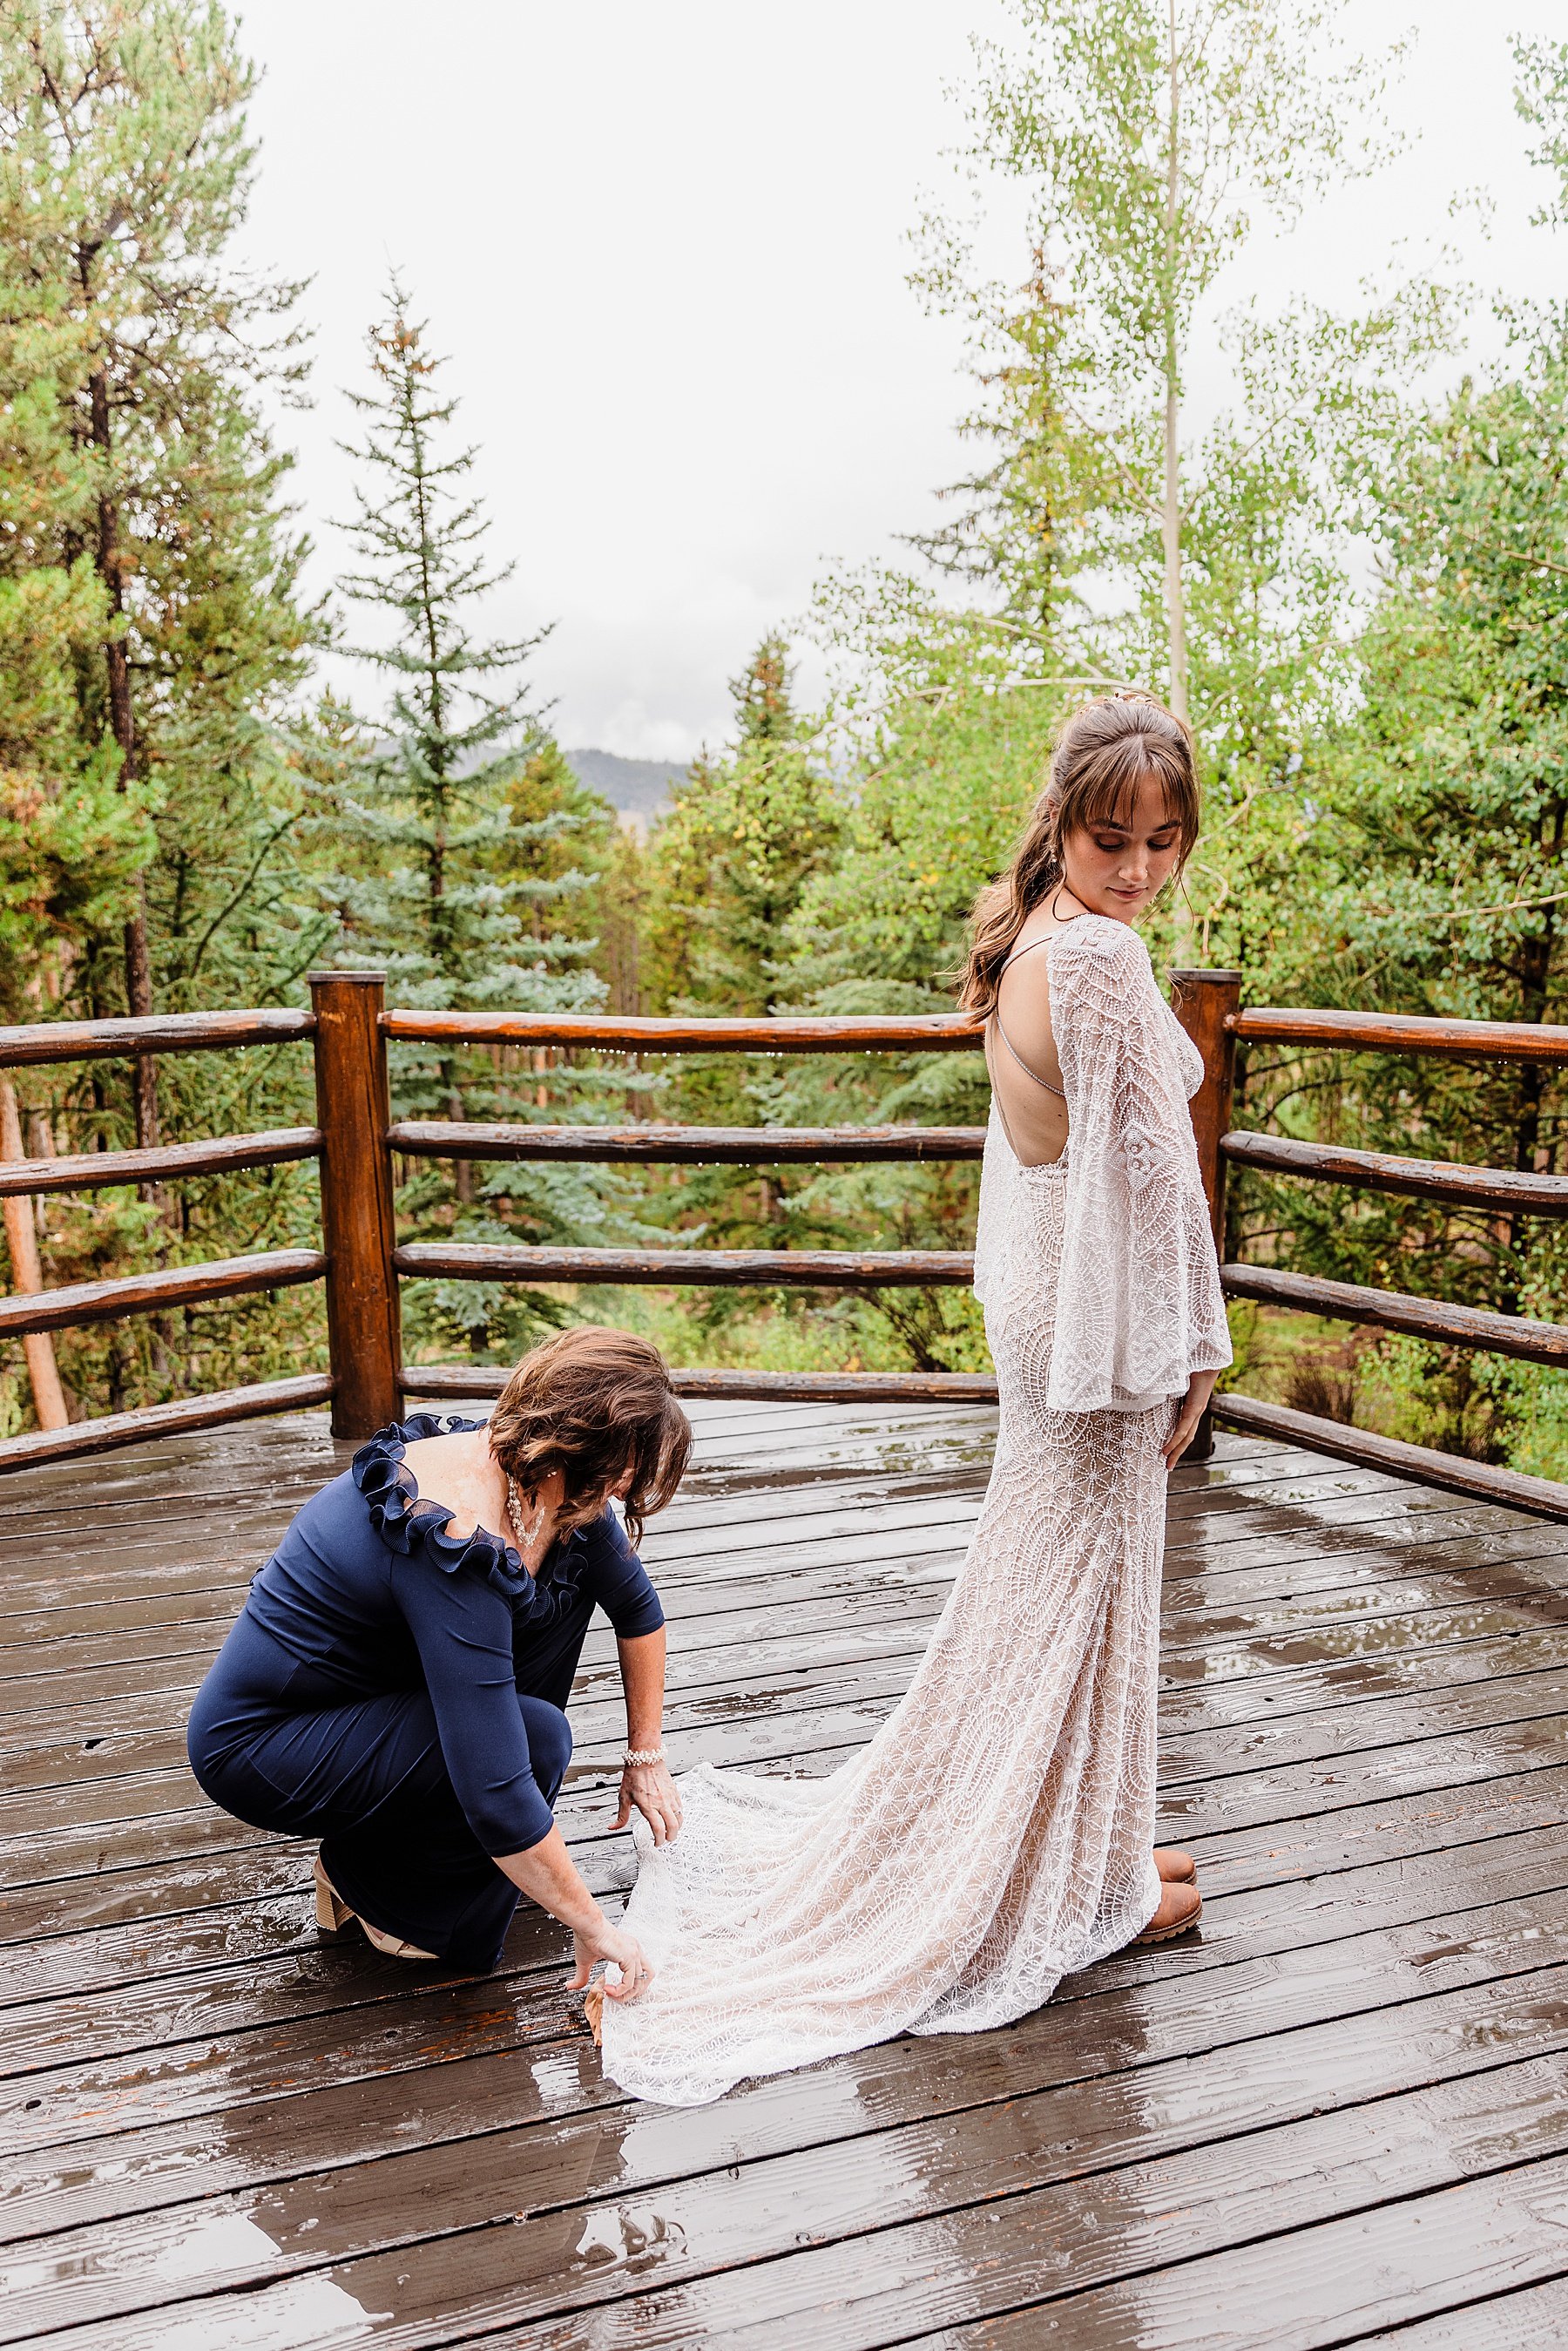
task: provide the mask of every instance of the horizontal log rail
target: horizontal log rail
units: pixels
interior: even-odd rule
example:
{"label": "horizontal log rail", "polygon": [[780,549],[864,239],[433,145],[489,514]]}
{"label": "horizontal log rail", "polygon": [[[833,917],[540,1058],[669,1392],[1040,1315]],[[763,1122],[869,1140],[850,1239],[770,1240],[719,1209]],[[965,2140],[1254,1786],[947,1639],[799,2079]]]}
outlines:
{"label": "horizontal log rail", "polygon": [[0,1298],[0,1338],[99,1322],[300,1284],[321,1279],[327,1271],[327,1258],[315,1250],[289,1249],[257,1254]]}
{"label": "horizontal log rail", "polygon": [[312,1126],[200,1140],[160,1148],[102,1152],[0,1164],[0,1197],[80,1192],[265,1167],[318,1156],[321,1133]]}
{"label": "horizontal log rail", "polygon": [[[170,1310],[327,1279],[332,1369],[0,1442],[0,1470],[332,1399],[334,1433],[356,1438],[395,1414],[401,1396],[479,1397],[498,1394],[506,1374],[493,1367],[400,1365],[398,1301],[400,1278],[593,1286],[624,1284],[855,1291],[969,1284],[974,1264],[970,1251],[564,1248],[426,1242],[397,1246],[391,1156],[700,1165],[976,1161],[985,1133],[974,1127],[703,1128],[390,1119],[386,1067],[387,1043],[506,1045],[624,1055],[931,1053],[979,1049],[983,1025],[960,1013],[897,1018],[652,1019],[387,1009],[379,973],[313,974],[311,1006],[0,1029],[0,1068],[310,1041],[315,1049],[317,1125],[0,1166],[0,1197],[85,1191],[320,1159],[325,1249],[286,1249],[0,1299],[0,1338]],[[1176,975],[1175,1008],[1204,1055],[1206,1079],[1193,1105],[1194,1135],[1216,1232],[1221,1228],[1225,1167],[1235,1165],[1507,1214],[1568,1215],[1568,1178],[1407,1158],[1231,1130],[1231,1064],[1238,1043],[1568,1065],[1568,1028],[1303,1008],[1240,1008],[1241,974],[1198,970]],[[1554,1365],[1568,1364],[1568,1326],[1251,1266],[1221,1268],[1229,1294]],[[1568,1487],[1468,1462],[1241,1396],[1216,1398],[1215,1420],[1442,1487],[1568,1520]],[[995,1402],[990,1375],[955,1373],[774,1373],[733,1369],[678,1372],[679,1391],[694,1397],[877,1403]]]}
{"label": "horizontal log rail", "polygon": [[0,1028],[0,1067],[18,1067],[99,1059],[237,1049],[306,1038],[315,1030],[314,1015],[291,1008],[264,1008],[124,1018],[82,1022],[44,1022]]}
{"label": "horizontal log rail", "polygon": [[1482,1501],[1522,1510],[1560,1521],[1568,1521],[1568,1485],[1386,1437],[1341,1423],[1228,1391],[1214,1398],[1213,1417],[1221,1426],[1246,1435],[1278,1439],[1368,1468]]}
{"label": "horizontal log rail", "polygon": [[387,1142],[392,1149],[410,1156],[458,1160],[561,1160],[649,1164],[770,1165],[788,1163],[976,1161],[983,1155],[985,1129],[902,1126],[812,1129],[694,1127],[675,1125],[623,1127],[403,1120],[388,1128]]}
{"label": "horizontal log rail", "polygon": [[[1214,1399],[1215,1421],[1240,1433],[1274,1438],[1355,1464],[1465,1495],[1568,1521],[1568,1486],[1446,1454],[1227,1391]],[[671,1375],[678,1393],[691,1399],[882,1403],[954,1402],[994,1405],[998,1388],[993,1375],[956,1374],[785,1374],[740,1370],[705,1371],[675,1370]],[[408,1368],[401,1381],[407,1396],[444,1401],[486,1401],[499,1396],[510,1374],[502,1368],[443,1365]]]}
{"label": "horizontal log rail", "polygon": [[680,1249],[631,1249],[512,1245],[409,1243],[394,1250],[391,1262],[400,1273],[417,1277],[526,1283],[628,1284],[680,1286],[861,1289],[967,1285],[972,1278],[972,1252]]}
{"label": "horizontal log rail", "polygon": [[316,1373],[219,1392],[175,1399],[158,1405],[99,1416],[57,1430],[36,1430],[0,1442],[0,1474],[78,1458],[93,1456],[157,1437],[166,1437],[285,1412],[306,1409],[329,1401],[335,1385],[329,1373]]}
{"label": "horizontal log rail", "polygon": [[760,1019],[688,1019],[577,1016],[389,1009],[381,1014],[381,1026],[388,1039],[448,1044],[462,1042],[518,1043],[537,1049],[566,1047],[643,1054],[753,1052],[776,1054],[978,1050],[982,1043],[984,1025],[964,1015],[846,1018],[784,1015]]}
{"label": "horizontal log rail", "polygon": [[1262,1267],[1229,1263],[1221,1267],[1221,1283],[1227,1294],[1314,1313],[1332,1319],[1370,1323],[1440,1343],[1459,1345],[1558,1367],[1568,1364],[1568,1326]]}
{"label": "horizontal log rail", "polygon": [[1272,1172],[1343,1184],[1350,1186],[1503,1211],[1553,1217],[1568,1216],[1568,1177],[1425,1160],[1323,1144],[1240,1129],[1224,1134],[1219,1146],[1227,1161]]}
{"label": "horizontal log rail", "polygon": [[1327,1009],[1263,1007],[1238,1010],[1227,1016],[1225,1027],[1238,1041],[1519,1062],[1568,1064],[1568,1026],[1445,1019]]}
{"label": "horizontal log rail", "polygon": [[[997,1403],[997,1382],[992,1375],[950,1373],[786,1373],[742,1369],[672,1369],[670,1378],[679,1395],[704,1400],[893,1403],[961,1402],[981,1405]],[[512,1374],[506,1367],[441,1365],[407,1367],[400,1378],[403,1395],[415,1398],[488,1400],[499,1396]]]}

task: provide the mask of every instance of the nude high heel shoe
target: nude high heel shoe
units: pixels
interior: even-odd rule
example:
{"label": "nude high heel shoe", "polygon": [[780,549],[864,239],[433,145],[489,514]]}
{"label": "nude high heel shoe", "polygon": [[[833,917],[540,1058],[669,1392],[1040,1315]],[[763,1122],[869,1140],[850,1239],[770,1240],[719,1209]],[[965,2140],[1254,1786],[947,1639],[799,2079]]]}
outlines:
{"label": "nude high heel shoe", "polygon": [[327,1877],[318,1855],[315,1859],[313,1871],[314,1884],[315,1920],[318,1929],[325,1934],[343,1933],[354,1923],[356,1914],[340,1898]]}
{"label": "nude high heel shoe", "polygon": [[439,1956],[374,1927],[353,1910],[339,1896],[326,1874],[318,1854],[314,1863],[315,1916],[319,1931],[337,1935],[357,1922],[370,1944],[384,1955],[408,1960],[435,1961]]}

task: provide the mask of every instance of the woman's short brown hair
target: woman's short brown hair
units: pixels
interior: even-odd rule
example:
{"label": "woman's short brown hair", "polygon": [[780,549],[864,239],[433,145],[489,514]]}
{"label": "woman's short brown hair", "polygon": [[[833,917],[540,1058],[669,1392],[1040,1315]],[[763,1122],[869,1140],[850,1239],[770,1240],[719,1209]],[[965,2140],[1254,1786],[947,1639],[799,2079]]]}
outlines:
{"label": "woman's short brown hair", "polygon": [[556,1523],[563,1528],[584,1523],[601,1513],[610,1494],[620,1488],[630,1541],[639,1543],[646,1519],[670,1501],[687,1468],[693,1435],[658,1348],[638,1336],[606,1326],[571,1327],[529,1352],[510,1377],[487,1426],[491,1449],[500,1467],[528,1494],[556,1468],[564,1475],[566,1501]]}
{"label": "woman's short brown hair", "polygon": [[1168,818],[1179,828],[1179,872],[1196,843],[1199,824],[1199,799],[1193,740],[1189,727],[1152,696],[1133,689],[1120,689],[1083,703],[1065,719],[1055,739],[1045,789],[1037,800],[1011,867],[980,893],[971,914],[971,941],[959,998],[964,1008],[988,1017],[994,1008],[1002,973],[1028,916],[1064,879],[1063,843],[1074,831],[1101,823],[1124,824],[1141,778],[1153,774],[1160,783]]}

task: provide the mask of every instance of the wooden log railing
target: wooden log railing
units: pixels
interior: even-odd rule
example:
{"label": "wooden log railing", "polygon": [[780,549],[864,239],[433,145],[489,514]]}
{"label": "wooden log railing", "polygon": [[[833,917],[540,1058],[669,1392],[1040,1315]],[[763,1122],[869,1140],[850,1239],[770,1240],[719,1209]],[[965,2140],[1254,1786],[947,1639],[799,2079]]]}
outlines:
{"label": "wooden log railing", "polygon": [[[969,1251],[627,1249],[400,1242],[394,1216],[393,1158],[744,1165],[972,1162],[983,1151],[983,1130],[912,1126],[748,1129],[391,1120],[387,1045],[472,1042],[644,1057],[682,1054],[845,1054],[974,1050],[982,1031],[968,1018],[659,1019],[385,1009],[379,973],[313,975],[311,1011],[243,1011],[0,1029],[0,1068],[161,1052],[230,1050],[308,1039],[315,1053],[317,1125],[0,1167],[0,1196],[81,1191],[317,1159],[320,1166],[323,1249],[276,1251],[0,1300],[0,1336],[58,1328],[325,1279],[330,1370],[118,1415],[0,1443],[0,1469],[331,1399],[334,1433],[358,1438],[396,1416],[403,1397],[479,1397],[498,1393],[505,1374],[487,1366],[402,1364],[399,1290],[403,1277],[576,1284],[644,1283],[857,1290],[967,1283],[973,1266]],[[1226,1170],[1231,1165],[1514,1215],[1568,1216],[1568,1178],[1348,1150],[1234,1128],[1231,1107],[1237,1044],[1560,1065],[1568,1063],[1568,1029],[1240,1005],[1240,973],[1176,972],[1172,1002],[1205,1061],[1191,1117],[1218,1245],[1223,1231]],[[1299,1275],[1276,1267],[1228,1264],[1220,1270],[1229,1294],[1550,1364],[1568,1364],[1568,1326]],[[1216,1398],[1214,1421],[1462,1493],[1568,1519],[1568,1487],[1407,1445],[1233,1393]],[[995,1398],[994,1380],[961,1374],[785,1374],[681,1370],[678,1388],[691,1396],[983,1401]]]}
{"label": "wooden log railing", "polygon": [[1313,1177],[1398,1196],[1424,1197],[1496,1211],[1557,1217],[1568,1216],[1568,1177],[1401,1157],[1246,1131],[1231,1131],[1221,1138],[1220,1149],[1226,1161],[1276,1173]]}
{"label": "wooden log railing", "polygon": [[867,1050],[949,1051],[979,1047],[982,1026],[961,1015],[849,1018],[784,1015],[759,1019],[693,1019],[511,1014],[505,1012],[409,1011],[391,1009],[380,1016],[388,1039],[449,1045],[461,1042],[516,1043],[538,1049],[579,1049],[641,1055],[857,1053]]}
{"label": "wooden log railing", "polygon": [[249,1170],[312,1158],[319,1155],[321,1136],[317,1128],[295,1128],[208,1139],[157,1148],[99,1152],[0,1165],[0,1197],[79,1192],[182,1179],[206,1174]]}
{"label": "wooden log railing", "polygon": [[1237,1042],[1268,1042],[1296,1047],[1469,1060],[1561,1065],[1568,1061],[1568,1028],[1550,1025],[1284,1008],[1233,1008],[1226,1014],[1226,1026]]}
{"label": "wooden log railing", "polygon": [[[1342,1148],[1231,1128],[1231,1071],[1219,1080],[1210,1056],[1207,1083],[1225,1110],[1207,1180],[1220,1246],[1227,1165],[1511,1215],[1568,1216],[1568,1178],[1547,1173],[1486,1168]],[[1351,1012],[1327,1008],[1240,1008],[1239,990],[1222,1017],[1231,1042],[1306,1050],[1395,1054],[1560,1068],[1568,1065],[1568,1027]],[[1568,1326],[1311,1277],[1272,1267],[1226,1264],[1220,1273],[1228,1294],[1549,1365],[1568,1364]],[[1568,1486],[1442,1453],[1229,1391],[1216,1398],[1213,1417],[1222,1426],[1305,1445],[1367,1468],[1386,1470],[1465,1495],[1568,1520]]]}
{"label": "wooden log railing", "polygon": [[1221,1280],[1228,1295],[1293,1308],[1330,1319],[1375,1325],[1442,1344],[1463,1346],[1560,1368],[1568,1364],[1568,1325],[1514,1316],[1260,1266],[1228,1264],[1221,1266]]}
{"label": "wooden log railing", "polygon": [[328,1269],[326,1255],[316,1250],[290,1249],[166,1269],[0,1299],[0,1338],[39,1331],[81,1326],[142,1312],[154,1313],[322,1280]]}
{"label": "wooden log railing", "polygon": [[0,1067],[34,1066],[71,1061],[229,1050],[283,1042],[309,1037],[315,1026],[313,1014],[287,1008],[265,1008],[0,1027]]}
{"label": "wooden log railing", "polygon": [[983,1156],[984,1129],[918,1127],[809,1129],[566,1125],[406,1121],[390,1125],[387,1140],[393,1150],[405,1155],[446,1160],[558,1160],[656,1165],[756,1165],[900,1161],[927,1162],[976,1160]]}
{"label": "wooden log railing", "polygon": [[[0,1337],[86,1326],[140,1313],[161,1314],[322,1280],[331,1282],[330,1257],[315,1249],[267,1251],[0,1298]],[[314,1012],[267,1008],[0,1028],[0,1069],[208,1051],[226,1052],[315,1040]],[[261,1168],[320,1157],[323,1135],[317,1127],[296,1127],[142,1149],[111,1150],[0,1164],[0,1198],[78,1194]],[[123,1446],[327,1403],[336,1390],[331,1371],[315,1371],[33,1431],[0,1442],[0,1471],[99,1454]]]}
{"label": "wooden log railing", "polygon": [[554,1248],[547,1245],[410,1244],[395,1249],[392,1261],[400,1273],[429,1278],[521,1282],[872,1290],[888,1287],[967,1286],[972,1278],[973,1253],[914,1250],[874,1251],[691,1249],[619,1249],[609,1248]]}

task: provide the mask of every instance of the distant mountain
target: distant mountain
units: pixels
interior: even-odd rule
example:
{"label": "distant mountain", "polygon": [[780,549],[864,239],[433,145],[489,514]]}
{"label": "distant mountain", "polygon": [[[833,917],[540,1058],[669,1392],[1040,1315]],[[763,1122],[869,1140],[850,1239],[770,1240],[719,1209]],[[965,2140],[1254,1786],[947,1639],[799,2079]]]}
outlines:
{"label": "distant mountain", "polygon": [[631,759],[597,748],[566,748],[562,756],[583,784],[600,793],[621,815],[636,819],[644,826],[669,802],[671,785],[687,774],[686,764]]}

